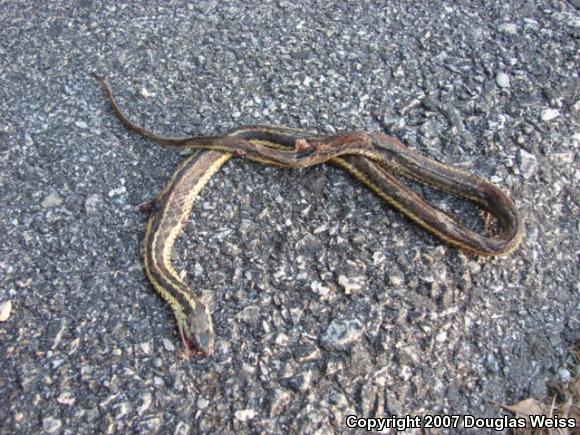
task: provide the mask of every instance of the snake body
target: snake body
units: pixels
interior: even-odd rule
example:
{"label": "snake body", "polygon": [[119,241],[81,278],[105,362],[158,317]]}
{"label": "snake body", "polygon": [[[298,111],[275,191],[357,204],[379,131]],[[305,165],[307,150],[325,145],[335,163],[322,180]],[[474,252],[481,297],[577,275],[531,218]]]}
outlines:
{"label": "snake body", "polygon": [[[303,168],[327,162],[336,165],[358,179],[379,197],[438,238],[458,248],[482,256],[505,255],[516,249],[523,239],[523,226],[521,217],[513,201],[501,190],[486,180],[428,158],[407,147],[398,139],[379,132],[369,133],[361,131],[325,136],[305,130],[278,126],[259,125],[239,127],[219,136],[170,137],[157,135],[133,123],[119,107],[107,82],[96,75],[103,87],[114,112],[125,127],[166,146],[199,150],[181,163],[166,186],[152,202],[152,213],[147,226],[144,245],[144,263],[147,276],[156,290],[172,307],[185,348],[186,355],[200,354],[209,355],[213,353],[215,335],[209,309],[200,298],[179,276],[171,264],[171,252],[175,241],[190,213],[194,202],[211,177],[232,157],[244,157],[261,163],[290,168]],[[400,180],[398,175],[464,198],[472,202],[497,219],[500,229],[499,234],[487,235],[478,233],[461,224],[456,218],[433,206]]]}

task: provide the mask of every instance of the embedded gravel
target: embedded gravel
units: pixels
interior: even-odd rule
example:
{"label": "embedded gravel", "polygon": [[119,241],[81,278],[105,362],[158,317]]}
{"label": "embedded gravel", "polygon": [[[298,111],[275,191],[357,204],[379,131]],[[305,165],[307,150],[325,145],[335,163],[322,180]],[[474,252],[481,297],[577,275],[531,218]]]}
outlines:
{"label": "embedded gravel", "polygon": [[[494,417],[504,413],[496,404],[546,396],[546,381],[565,374],[566,357],[580,330],[578,149],[580,141],[577,60],[580,18],[578,1],[388,1],[329,2],[321,0],[87,2],[61,0],[50,2],[0,1],[0,320],[0,433],[102,433],[346,432],[345,416],[455,414]],[[325,165],[295,172],[236,160],[223,167],[204,191],[174,252],[176,268],[210,301],[218,339],[214,357],[182,360],[173,314],[145,279],[140,251],[146,219],[135,207],[158,193],[182,157],[127,131],[113,115],[91,73],[106,76],[133,120],[165,134],[218,134],[238,125],[264,123],[313,128],[322,132],[383,129],[427,155],[485,177],[510,192],[525,218],[526,238],[521,248],[507,258],[478,258],[449,248],[405,219],[340,170]],[[476,226],[482,216],[456,199],[425,189],[428,198]]]}

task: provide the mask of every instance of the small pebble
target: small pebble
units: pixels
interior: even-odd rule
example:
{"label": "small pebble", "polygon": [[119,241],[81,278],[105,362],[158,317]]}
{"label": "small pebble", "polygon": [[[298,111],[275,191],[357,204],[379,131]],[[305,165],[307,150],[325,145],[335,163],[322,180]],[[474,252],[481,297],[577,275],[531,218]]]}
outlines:
{"label": "small pebble", "polygon": [[286,347],[288,344],[290,340],[287,334],[281,332],[277,334],[275,340],[276,345],[283,347]]}
{"label": "small pebble", "polygon": [[402,278],[399,274],[395,273],[389,275],[389,283],[395,287],[399,287],[403,283],[403,279]]}
{"label": "small pebble", "polygon": [[330,289],[321,283],[317,281],[313,281],[310,286],[313,292],[320,295],[321,296],[326,296],[330,293]]}
{"label": "small pebble", "polygon": [[328,348],[338,350],[343,350],[356,341],[358,341],[364,333],[364,328],[362,324],[358,319],[340,320],[335,319],[330,324],[322,338],[323,344]]}
{"label": "small pebble", "polygon": [[496,358],[493,354],[487,354],[484,360],[484,363],[486,367],[490,372],[495,373],[499,372],[500,368],[500,365]]}
{"label": "small pebble", "polygon": [[518,29],[516,25],[508,22],[509,23],[504,23],[499,26],[498,27],[498,31],[501,33],[512,35],[516,35],[518,31]]}
{"label": "small pebble", "polygon": [[175,347],[171,340],[164,338],[162,340],[163,345],[165,350],[169,352],[173,352],[175,351]]}
{"label": "small pebble", "polygon": [[152,395],[149,393],[144,393],[142,396],[142,403],[140,407],[139,407],[137,411],[140,416],[144,414],[150,407],[153,401]]}
{"label": "small pebble", "polygon": [[10,300],[0,303],[0,322],[3,322],[8,320],[10,316],[12,307],[12,302]]}
{"label": "small pebble", "polygon": [[290,401],[291,397],[287,391],[280,389],[276,389],[270,403],[270,415],[274,417],[280,415],[286,407]]}
{"label": "small pebble", "polygon": [[60,430],[62,423],[60,419],[57,419],[53,417],[47,417],[43,419],[43,431],[47,433],[54,433]]}
{"label": "small pebble", "polygon": [[518,155],[518,160],[521,171],[524,179],[528,179],[532,177],[536,170],[537,165],[537,161],[536,157],[532,154],[520,148]]}
{"label": "small pebble", "polygon": [[202,397],[199,397],[196,403],[198,409],[201,410],[207,408],[210,403],[208,400]]}
{"label": "small pebble", "polygon": [[126,190],[125,186],[122,186],[112,189],[108,192],[108,196],[111,197],[115,196],[120,195],[126,192]]}
{"label": "small pebble", "polygon": [[401,368],[400,373],[401,377],[404,381],[408,381],[412,376],[413,374],[412,370],[409,366],[405,365],[402,365]]}
{"label": "small pebble", "polygon": [[92,214],[97,212],[102,201],[100,195],[98,194],[93,194],[88,197],[85,202],[85,209],[87,214]]}
{"label": "small pebble", "polygon": [[468,267],[471,273],[474,274],[478,274],[481,270],[481,265],[475,261],[471,261],[468,263]]}
{"label": "small pebble", "polygon": [[150,354],[152,351],[152,347],[150,342],[144,342],[140,344],[141,351],[145,354]]}
{"label": "small pebble", "polygon": [[152,94],[145,88],[141,88],[140,93],[143,98],[148,99]]}
{"label": "small pebble", "polygon": [[314,375],[312,370],[306,370],[294,376],[289,382],[290,386],[297,392],[303,393],[309,390],[312,384],[313,379]]}
{"label": "small pebble", "polygon": [[57,398],[57,402],[64,405],[71,405],[75,403],[76,399],[75,395],[70,391],[65,391],[60,394]]}
{"label": "small pebble", "polygon": [[497,85],[501,88],[506,88],[510,86],[510,79],[509,75],[504,72],[498,72],[496,76],[496,81]]}
{"label": "small pebble", "polygon": [[260,307],[255,305],[250,305],[246,307],[238,314],[238,318],[247,323],[252,324],[259,320],[260,318]]}
{"label": "small pebble", "polygon": [[344,288],[345,294],[348,295],[361,290],[363,287],[364,277],[354,277],[350,278],[343,275],[339,275],[338,280],[339,285]]}
{"label": "small pebble", "polygon": [[562,368],[558,371],[558,375],[561,381],[564,382],[570,382],[572,378],[570,371],[564,368]]}
{"label": "small pebble", "polygon": [[385,256],[383,252],[379,251],[378,251],[373,254],[373,264],[376,266],[381,264],[384,263],[386,257]]}
{"label": "small pebble", "polygon": [[541,112],[541,119],[544,121],[550,121],[558,117],[560,114],[559,110],[549,108],[551,109],[546,109]]}
{"label": "small pebble", "polygon": [[62,204],[63,200],[55,190],[52,190],[44,199],[40,205],[44,208],[51,208],[60,206]]}
{"label": "small pebble", "polygon": [[255,415],[255,411],[254,410],[250,408],[251,409],[247,409],[236,411],[234,415],[237,420],[243,421],[247,421],[253,419]]}

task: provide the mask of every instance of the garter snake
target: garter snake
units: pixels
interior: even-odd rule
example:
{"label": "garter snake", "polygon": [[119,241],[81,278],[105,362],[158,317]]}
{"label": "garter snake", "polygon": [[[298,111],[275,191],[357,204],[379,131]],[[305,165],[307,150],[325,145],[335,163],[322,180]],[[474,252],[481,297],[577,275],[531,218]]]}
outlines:
{"label": "garter snake", "polygon": [[[173,310],[187,355],[198,354],[209,355],[213,353],[215,336],[209,308],[200,298],[179,276],[171,264],[171,252],[175,241],[192,209],[194,201],[211,177],[232,157],[243,157],[262,163],[291,168],[302,168],[326,162],[336,165],[359,180],[379,197],[413,221],[443,241],[460,249],[482,256],[505,255],[517,248],[523,238],[523,226],[521,217],[514,203],[506,194],[486,180],[428,158],[405,146],[400,140],[382,133],[351,132],[332,136],[325,136],[305,130],[278,126],[255,125],[236,128],[220,136],[171,137],[158,135],[135,124],[126,116],[117,103],[107,82],[102,78],[95,75],[105,91],[114,113],[127,128],[163,145],[178,148],[199,150],[179,165],[166,186],[151,203],[152,212],[146,230],[144,244],[144,263],[146,274],[156,290],[169,304]],[[406,178],[467,199],[496,218],[501,229],[496,235],[484,235],[467,228],[454,217],[428,203],[424,198],[401,181],[397,176]]]}

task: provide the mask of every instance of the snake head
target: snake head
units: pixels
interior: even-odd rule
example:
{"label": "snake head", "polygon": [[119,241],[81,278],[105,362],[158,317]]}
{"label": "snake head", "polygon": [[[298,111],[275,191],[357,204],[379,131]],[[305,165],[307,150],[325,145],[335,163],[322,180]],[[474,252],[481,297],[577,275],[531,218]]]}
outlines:
{"label": "snake head", "polygon": [[178,323],[179,331],[185,347],[185,352],[186,356],[198,355],[205,356],[209,356],[213,354],[214,350],[214,337],[215,335],[209,309],[206,305],[199,302],[195,304],[195,308],[189,309],[184,315]]}

